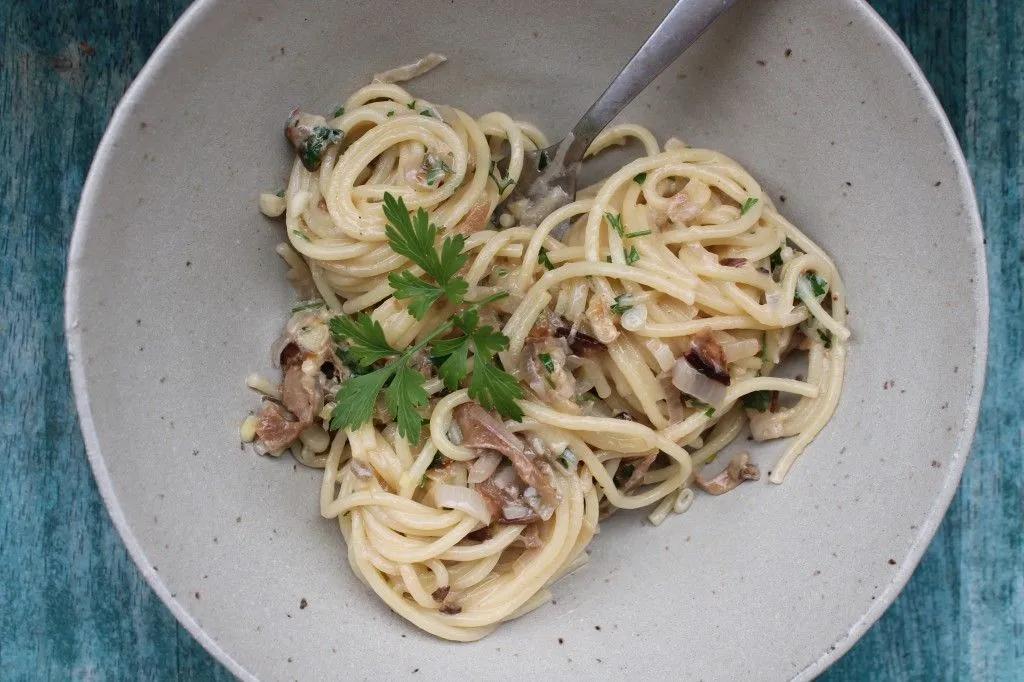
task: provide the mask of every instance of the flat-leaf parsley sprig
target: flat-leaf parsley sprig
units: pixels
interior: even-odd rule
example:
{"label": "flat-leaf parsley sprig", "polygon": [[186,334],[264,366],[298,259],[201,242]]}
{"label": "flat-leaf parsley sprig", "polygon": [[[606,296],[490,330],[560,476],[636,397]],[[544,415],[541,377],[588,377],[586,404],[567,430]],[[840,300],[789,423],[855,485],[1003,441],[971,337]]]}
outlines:
{"label": "flat-leaf parsley sprig", "polygon": [[461,304],[468,289],[468,283],[456,274],[469,258],[463,251],[466,239],[461,235],[445,237],[439,253],[434,246],[438,233],[438,228],[430,222],[427,212],[421,207],[411,216],[402,198],[385,192],[383,200],[383,212],[388,221],[386,235],[393,251],[407,258],[422,269],[434,282],[429,282],[406,271],[390,274],[388,280],[395,293],[395,298],[409,300],[409,312],[418,320],[422,320],[431,305],[442,297],[456,305]]}
{"label": "flat-leaf parsley sprig", "polygon": [[507,296],[503,291],[471,304],[466,310],[439,326],[420,342],[404,351],[399,351],[388,344],[381,325],[364,312],[355,317],[337,316],[329,321],[334,342],[347,344],[346,354],[364,369],[384,359],[386,364],[365,374],[354,375],[343,383],[337,394],[330,424],[333,430],[359,427],[371,419],[377,400],[383,390],[387,411],[396,419],[400,435],[411,443],[418,443],[422,422],[418,409],[428,404],[424,375],[410,366],[413,355],[456,327],[461,334],[451,339],[442,339],[434,343],[433,356],[445,359],[438,373],[451,391],[468,375],[468,350],[471,345],[474,352],[474,367],[469,379],[468,394],[487,409],[497,410],[503,417],[520,420],[524,414],[515,401],[523,397],[522,389],[513,377],[497,367],[492,356],[508,347],[509,339],[489,326],[479,327],[479,308]]}
{"label": "flat-leaf parsley sprig", "polygon": [[[413,355],[430,345],[432,355],[439,364],[438,373],[448,390],[454,390],[469,376],[467,394],[486,409],[495,410],[505,418],[520,420],[524,414],[516,401],[524,396],[516,379],[496,366],[494,355],[508,347],[509,339],[489,325],[480,326],[479,308],[508,296],[504,291],[475,302],[436,328],[418,343],[401,352],[389,344],[379,323],[364,312],[354,317],[336,316],[330,320],[330,329],[341,354],[355,363],[356,374],[343,383],[337,394],[331,421],[331,429],[356,428],[369,421],[382,392],[387,410],[396,419],[400,436],[413,443],[418,442],[422,426],[420,411],[428,402],[424,375],[409,365]],[[384,213],[388,221],[386,234],[393,250],[422,268],[433,282],[415,276],[406,271],[388,276],[396,298],[409,300],[409,312],[421,321],[431,306],[441,298],[455,305],[463,303],[469,284],[456,274],[469,258],[463,253],[465,239],[460,235],[446,237],[438,251],[434,245],[439,231],[422,208],[411,216],[403,200],[385,192]],[[473,352],[473,370],[469,369],[469,350]],[[457,333],[447,338],[441,338],[453,331]],[[369,371],[383,360],[385,364]]]}

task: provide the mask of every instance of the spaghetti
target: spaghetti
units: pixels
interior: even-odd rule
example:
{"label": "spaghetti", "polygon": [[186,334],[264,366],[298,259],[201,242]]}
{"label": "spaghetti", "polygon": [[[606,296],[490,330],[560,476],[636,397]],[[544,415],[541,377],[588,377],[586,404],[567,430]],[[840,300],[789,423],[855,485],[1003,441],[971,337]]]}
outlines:
{"label": "spaghetti", "polygon": [[[734,161],[715,151],[690,148],[673,138],[661,146],[649,131],[636,125],[613,125],[595,140],[588,155],[635,140],[644,153],[539,222],[522,225],[500,205],[513,191],[527,152],[548,145],[538,128],[496,111],[475,119],[457,109],[416,98],[394,83],[376,82],[359,90],[329,119],[294,111],[286,132],[298,155],[284,193],[260,196],[264,214],[284,217],[288,242],[278,248],[302,297],[273,353],[285,372],[280,385],[252,376],[248,384],[266,396],[262,409],[243,423],[243,436],[271,455],[289,451],[303,464],[323,468],[320,512],[340,524],[352,570],[394,611],[434,636],[470,641],[550,600],[550,584],[583,564],[600,519],[620,509],[646,508],[653,524],[688,508],[698,495],[724,493],[761,474],[746,452],[737,455],[718,474],[706,474],[717,455],[747,427],[755,440],[793,437],[768,478],[777,484],[832,415],[840,396],[848,336],[843,285],[832,259],[779,213],[755,180]],[[441,292],[443,276],[434,279],[395,248],[396,227],[381,208],[385,199],[423,216],[463,254],[452,285],[420,311],[394,285],[405,275]],[[492,330],[494,358],[472,344],[461,381],[450,385],[436,357],[467,319]],[[364,423],[339,425],[353,409],[344,386],[379,369],[391,382]],[[511,376],[517,409],[502,415],[472,396],[480,372]],[[339,319],[364,320],[367,333],[379,328],[394,355],[352,360],[359,340],[340,332]],[[412,405],[424,425],[410,438],[396,418],[397,383],[413,375]],[[781,361],[800,351],[807,354],[806,379],[772,376]]]}

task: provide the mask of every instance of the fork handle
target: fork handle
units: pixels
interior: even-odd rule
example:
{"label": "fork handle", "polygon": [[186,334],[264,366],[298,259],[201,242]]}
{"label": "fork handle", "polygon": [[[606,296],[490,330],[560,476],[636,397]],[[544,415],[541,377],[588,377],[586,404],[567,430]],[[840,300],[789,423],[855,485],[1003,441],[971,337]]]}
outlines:
{"label": "fork handle", "polygon": [[633,56],[603,93],[588,110],[572,130],[573,139],[566,153],[565,164],[581,161],[587,148],[596,137],[620,111],[638,95],[658,75],[701,35],[712,22],[732,5],[735,0],[679,0],[643,45]]}

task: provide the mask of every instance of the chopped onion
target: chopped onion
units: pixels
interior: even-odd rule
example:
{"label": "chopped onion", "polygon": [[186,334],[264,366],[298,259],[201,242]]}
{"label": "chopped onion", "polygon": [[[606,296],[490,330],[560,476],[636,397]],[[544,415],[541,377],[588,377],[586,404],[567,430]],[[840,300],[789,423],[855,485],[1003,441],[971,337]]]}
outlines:
{"label": "chopped onion", "polygon": [[502,458],[502,454],[495,452],[489,452],[478,457],[469,469],[468,478],[468,482],[472,484],[480,483],[490,478],[501,462]]}
{"label": "chopped onion", "polygon": [[534,487],[530,486],[523,491],[523,498],[529,507],[541,517],[545,521],[551,517],[554,511],[554,507],[545,504],[539,493]]}
{"label": "chopped onion", "polygon": [[674,366],[672,376],[672,384],[682,392],[694,398],[717,408],[724,403],[727,389],[725,385],[703,375],[690,365],[684,358],[680,358]]}
{"label": "chopped onion", "polygon": [[448,429],[447,435],[452,444],[457,446],[462,444],[462,433],[458,424],[453,419]]}
{"label": "chopped onion", "polygon": [[634,305],[620,316],[620,323],[623,328],[629,331],[635,331],[639,329],[645,324],[647,316],[647,308],[643,303]]}
{"label": "chopped onion", "polygon": [[486,525],[491,524],[491,514],[489,508],[481,495],[475,490],[470,488],[439,483],[435,483],[433,487],[434,502],[437,506],[462,511]]}
{"label": "chopped onion", "polygon": [[510,505],[505,505],[502,510],[502,514],[505,520],[513,521],[525,518],[531,515],[534,512],[528,506],[516,504],[512,504]]}
{"label": "chopped onion", "polygon": [[675,363],[676,359],[668,345],[656,338],[650,338],[645,343],[645,345],[657,362],[663,371],[667,371],[671,369]]}
{"label": "chopped onion", "polygon": [[758,339],[752,338],[748,338],[721,344],[724,354],[726,362],[730,363],[742,359],[754,356],[760,351],[760,343]]}

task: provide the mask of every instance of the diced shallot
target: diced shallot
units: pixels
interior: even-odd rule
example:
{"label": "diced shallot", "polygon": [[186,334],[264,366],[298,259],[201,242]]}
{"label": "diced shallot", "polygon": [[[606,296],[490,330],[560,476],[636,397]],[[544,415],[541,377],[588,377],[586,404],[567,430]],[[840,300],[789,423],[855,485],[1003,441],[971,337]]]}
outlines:
{"label": "diced shallot", "polygon": [[488,506],[481,495],[475,490],[466,487],[449,485],[442,483],[435,483],[433,487],[434,500],[437,506],[462,511],[486,525],[490,525],[492,517]]}
{"label": "diced shallot", "polygon": [[495,452],[491,452],[479,456],[470,467],[468,475],[468,482],[472,484],[480,483],[490,478],[501,462],[502,458],[502,454]]}
{"label": "diced shallot", "polygon": [[671,369],[675,363],[676,359],[668,345],[656,338],[650,338],[645,343],[645,345],[657,362],[663,371],[667,371]]}
{"label": "diced shallot", "polygon": [[731,363],[735,361],[753,356],[760,352],[760,343],[758,339],[754,338],[743,339],[724,343],[722,345],[726,362]]}
{"label": "diced shallot", "polygon": [[719,407],[724,403],[727,390],[726,386],[700,373],[684,358],[680,358],[674,366],[672,376],[672,384],[682,392],[696,399],[714,407]]}

